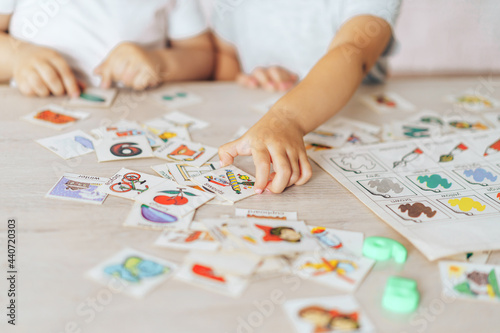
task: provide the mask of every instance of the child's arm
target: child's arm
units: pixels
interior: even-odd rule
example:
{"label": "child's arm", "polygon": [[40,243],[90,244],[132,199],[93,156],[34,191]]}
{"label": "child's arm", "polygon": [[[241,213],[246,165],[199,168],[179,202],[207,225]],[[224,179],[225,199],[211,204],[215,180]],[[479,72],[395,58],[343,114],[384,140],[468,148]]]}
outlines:
{"label": "child's arm", "polygon": [[265,68],[257,68],[249,74],[242,73],[235,47],[214,35],[216,50],[216,59],[215,80],[228,81],[235,80],[241,85],[250,88],[256,88],[261,87],[269,91],[285,91],[291,88],[297,81],[299,77],[295,74],[290,72],[283,68],[276,66]]}
{"label": "child's arm", "polygon": [[163,82],[208,79],[212,74],[214,63],[214,52],[209,33],[204,33],[195,37],[181,40],[172,40],[170,48],[148,51],[133,43],[122,43],[112,51],[101,65],[96,68],[95,73],[102,76],[102,82],[101,87],[106,88],[110,87],[112,82],[122,82],[125,86],[140,90],[158,85]]}
{"label": "child's arm", "polygon": [[[255,191],[260,194],[266,188],[275,193],[281,193],[287,186],[304,184],[311,176],[311,167],[308,161],[303,140],[304,135],[317,127],[338,112],[349,100],[366,74],[375,63],[390,41],[392,32],[389,24],[381,18],[367,15],[352,18],[341,27],[332,42],[326,55],[315,65],[306,78],[282,98],[242,137],[221,147],[218,154],[223,165],[231,164],[237,155],[253,155],[256,171]],[[271,162],[275,173],[271,176],[272,182],[268,183]]]}
{"label": "child's arm", "polygon": [[66,93],[72,96],[79,96],[80,92],[76,79],[68,64],[60,54],[53,50],[46,48],[23,42],[14,38],[8,34],[8,29],[11,15],[0,15],[0,82],[9,80],[13,77],[16,82],[20,91],[25,95],[32,96],[39,96],[44,97],[53,94],[59,96]]}

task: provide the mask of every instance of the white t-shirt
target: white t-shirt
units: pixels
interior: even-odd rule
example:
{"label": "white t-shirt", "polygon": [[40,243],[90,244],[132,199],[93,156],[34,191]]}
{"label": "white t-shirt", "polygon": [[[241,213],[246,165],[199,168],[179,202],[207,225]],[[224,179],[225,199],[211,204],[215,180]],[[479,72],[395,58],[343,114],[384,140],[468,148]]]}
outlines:
{"label": "white t-shirt", "polygon": [[236,0],[216,0],[213,7],[212,18],[213,27],[217,35],[235,46],[244,72],[249,73],[257,67],[264,67],[279,65],[297,74],[302,79],[327,51],[330,44],[339,28],[351,18],[361,15],[371,15],[383,18],[393,27],[399,11],[401,0]]}
{"label": "white t-shirt", "polygon": [[185,39],[199,34],[207,28],[206,21],[199,7],[197,0],[103,0],[0,0],[0,14],[12,14],[9,28],[9,32],[13,37],[24,41],[54,49],[62,55],[80,78],[94,85],[100,84],[100,78],[93,75],[93,71],[106,57],[113,48],[124,41],[134,42],[148,49],[154,49],[166,47],[168,39]]}

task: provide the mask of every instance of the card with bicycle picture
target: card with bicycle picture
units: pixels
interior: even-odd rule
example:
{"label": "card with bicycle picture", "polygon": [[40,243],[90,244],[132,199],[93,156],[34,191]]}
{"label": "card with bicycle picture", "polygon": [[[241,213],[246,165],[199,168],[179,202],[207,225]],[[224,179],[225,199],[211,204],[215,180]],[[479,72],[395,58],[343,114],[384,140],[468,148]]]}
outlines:
{"label": "card with bicycle picture", "polygon": [[144,173],[123,168],[97,189],[100,191],[115,196],[134,200],[138,195],[161,183],[167,181],[163,178]]}
{"label": "card with bicycle picture", "polygon": [[137,196],[135,200],[140,203],[145,204],[155,209],[171,214],[175,216],[182,217],[188,214],[207,202],[216,196],[211,193],[195,189],[195,188],[185,186],[181,186],[174,182],[166,180],[164,182]]}
{"label": "card with bicycle picture", "polygon": [[109,161],[142,158],[152,157],[153,153],[147,137],[144,135],[134,135],[136,136],[118,137],[114,138],[110,137],[103,138],[95,147],[95,151],[97,156],[98,162],[104,162]]}

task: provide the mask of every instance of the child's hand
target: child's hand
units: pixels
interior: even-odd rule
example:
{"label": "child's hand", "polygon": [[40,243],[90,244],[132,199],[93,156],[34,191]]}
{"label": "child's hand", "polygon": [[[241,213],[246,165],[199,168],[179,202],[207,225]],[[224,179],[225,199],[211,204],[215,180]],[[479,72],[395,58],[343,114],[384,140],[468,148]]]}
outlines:
{"label": "child's hand", "polygon": [[64,58],[57,52],[51,49],[29,44],[23,44],[14,63],[13,72],[13,78],[22,94],[29,96],[34,96],[45,97],[51,94],[58,96],[64,95],[65,93],[72,97],[78,97],[80,93],[80,89],[74,74]]}
{"label": "child's hand", "polygon": [[295,74],[281,67],[272,67],[268,68],[256,68],[250,75],[244,74],[239,74],[236,81],[241,85],[250,88],[255,88],[260,87],[270,91],[285,91],[290,89],[298,80],[298,76]]}
{"label": "child's hand", "polygon": [[[291,120],[274,115],[270,111],[242,137],[219,148],[219,157],[221,161],[221,166],[232,164],[235,157],[239,155],[252,155],[256,169],[255,193],[262,193],[266,188],[275,193],[280,193],[287,187],[293,185],[301,185],[307,182],[313,173],[307,157],[303,140],[304,133],[300,127]],[[269,176],[271,162],[275,172]]]}
{"label": "child's hand", "polygon": [[112,82],[121,82],[126,86],[138,90],[143,90],[147,88],[157,86],[161,82],[160,78],[161,64],[154,51],[147,51],[135,44],[126,42],[119,45],[114,49],[110,53],[103,63],[96,68],[94,73],[102,77],[101,88],[107,89],[111,86]]}

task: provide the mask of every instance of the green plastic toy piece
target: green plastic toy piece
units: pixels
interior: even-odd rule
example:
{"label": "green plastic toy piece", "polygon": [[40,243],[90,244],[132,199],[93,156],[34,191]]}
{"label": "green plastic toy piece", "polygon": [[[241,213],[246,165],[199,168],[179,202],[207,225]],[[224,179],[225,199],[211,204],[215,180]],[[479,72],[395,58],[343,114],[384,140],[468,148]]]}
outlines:
{"label": "green plastic toy piece", "polygon": [[363,246],[363,256],[379,261],[383,261],[391,259],[389,258],[394,258],[395,261],[399,263],[404,263],[407,258],[407,251],[405,247],[400,243],[392,239],[384,237],[373,236],[365,239]]}
{"label": "green plastic toy piece", "polygon": [[417,284],[415,280],[396,276],[393,276],[388,279],[382,301],[382,306],[387,310],[400,313],[408,313],[413,312],[417,309],[420,297],[419,293],[417,289]]}

